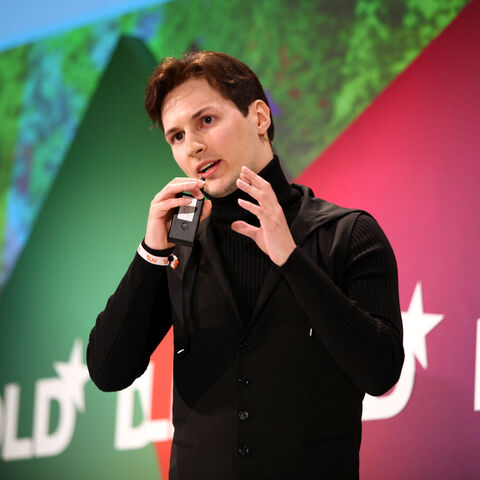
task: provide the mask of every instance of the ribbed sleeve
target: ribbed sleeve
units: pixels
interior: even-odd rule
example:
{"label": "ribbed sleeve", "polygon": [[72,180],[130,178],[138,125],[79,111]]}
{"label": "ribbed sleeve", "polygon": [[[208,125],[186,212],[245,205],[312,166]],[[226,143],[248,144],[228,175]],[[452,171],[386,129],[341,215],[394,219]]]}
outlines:
{"label": "ribbed sleeve", "polygon": [[372,395],[380,395],[389,390],[399,378],[404,356],[402,342],[402,326],[399,302],[397,267],[393,251],[386,237],[376,221],[368,215],[360,215],[356,221],[351,234],[349,252],[346,263],[344,283],[347,291],[342,291],[330,278],[302,249],[297,247],[284,265],[280,269],[295,296],[310,320],[313,328],[332,358],[360,389]]}
{"label": "ribbed sleeve", "polygon": [[[149,264],[137,254],[113,295],[109,298],[105,310],[100,313],[91,332],[87,349],[87,364],[91,378],[99,389],[106,391],[116,391],[127,387],[144,372],[148,365],[150,356],[171,326],[170,309],[167,280],[166,267]],[[150,252],[159,254],[164,252],[150,250]]]}

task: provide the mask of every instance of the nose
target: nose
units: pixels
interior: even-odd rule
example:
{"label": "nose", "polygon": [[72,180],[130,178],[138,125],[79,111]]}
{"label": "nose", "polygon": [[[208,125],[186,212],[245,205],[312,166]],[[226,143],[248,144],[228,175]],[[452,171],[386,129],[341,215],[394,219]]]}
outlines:
{"label": "nose", "polygon": [[200,154],[205,152],[207,148],[204,141],[199,137],[194,135],[189,135],[186,140],[187,148],[187,154],[191,157],[195,157],[199,155]]}

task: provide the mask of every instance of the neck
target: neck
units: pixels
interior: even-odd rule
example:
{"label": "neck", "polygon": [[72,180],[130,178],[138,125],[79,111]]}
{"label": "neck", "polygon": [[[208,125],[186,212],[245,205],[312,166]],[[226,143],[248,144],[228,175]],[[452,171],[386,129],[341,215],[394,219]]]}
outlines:
{"label": "neck", "polygon": [[255,173],[259,174],[275,157],[279,158],[273,153],[272,146],[270,142],[266,136],[261,142],[262,148],[260,148],[255,164],[258,167],[255,169]]}

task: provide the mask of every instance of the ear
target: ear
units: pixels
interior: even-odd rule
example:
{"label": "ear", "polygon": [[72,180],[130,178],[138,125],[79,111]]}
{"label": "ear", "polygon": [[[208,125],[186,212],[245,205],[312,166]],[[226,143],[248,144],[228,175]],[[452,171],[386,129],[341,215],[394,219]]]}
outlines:
{"label": "ear", "polygon": [[257,130],[259,135],[266,135],[271,123],[270,113],[270,109],[262,99],[258,99],[251,103],[249,108],[253,112],[255,120],[255,126]]}

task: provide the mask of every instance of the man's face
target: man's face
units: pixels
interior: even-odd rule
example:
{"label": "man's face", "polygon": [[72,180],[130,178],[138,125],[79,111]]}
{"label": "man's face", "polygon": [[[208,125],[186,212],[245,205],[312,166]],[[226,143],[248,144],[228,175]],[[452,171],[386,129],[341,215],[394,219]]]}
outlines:
{"label": "man's face", "polygon": [[245,118],[233,102],[225,98],[203,78],[189,80],[180,85],[167,94],[162,105],[162,119],[166,140],[171,146],[173,155],[177,163],[187,176],[195,178],[205,177],[205,192],[214,197],[224,197],[236,189],[236,180],[239,176],[241,166],[245,165],[257,173],[264,165],[261,149],[262,143],[259,136],[258,115],[252,102],[248,114]]}

